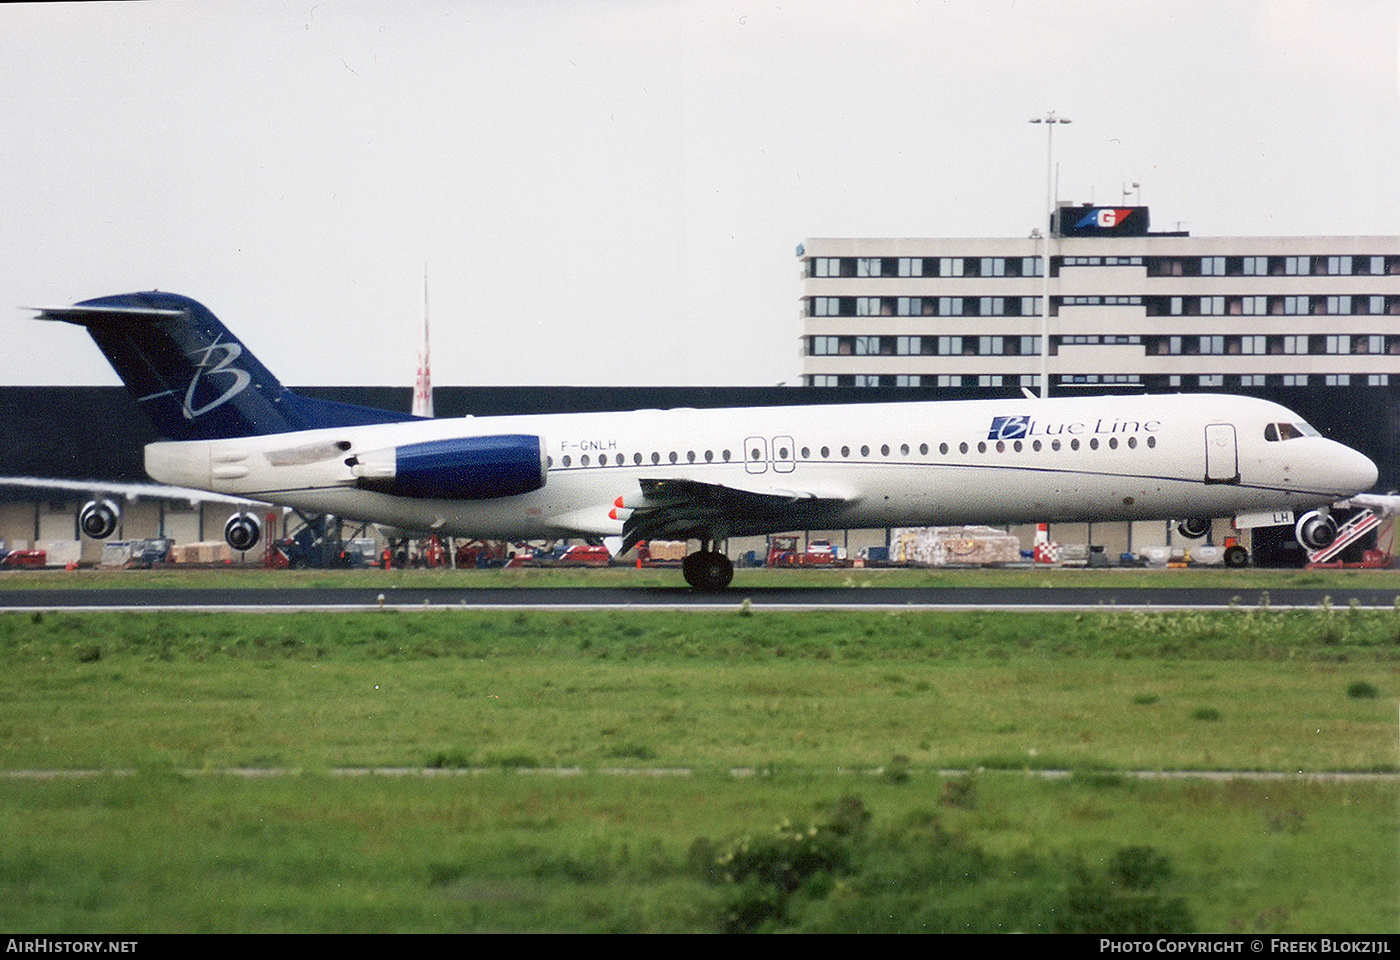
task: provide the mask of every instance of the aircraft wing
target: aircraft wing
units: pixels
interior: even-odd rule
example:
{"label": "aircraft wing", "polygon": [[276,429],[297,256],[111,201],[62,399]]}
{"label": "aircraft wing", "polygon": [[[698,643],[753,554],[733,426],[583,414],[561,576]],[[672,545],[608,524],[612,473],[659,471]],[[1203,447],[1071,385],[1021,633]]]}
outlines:
{"label": "aircraft wing", "polygon": [[119,497],[130,500],[139,497],[150,497],[171,500],[186,500],[193,505],[201,502],[222,503],[246,507],[267,506],[264,502],[189,488],[153,484],[119,483],[108,481],[87,481],[32,477],[0,477],[0,487],[17,487],[33,489],[66,490],[94,496],[101,495]]}
{"label": "aircraft wing", "polygon": [[1364,494],[1354,495],[1342,503],[1346,506],[1365,508],[1384,518],[1400,515],[1400,497],[1393,493],[1388,495]]}
{"label": "aircraft wing", "polygon": [[711,540],[785,530],[823,527],[840,507],[854,499],[848,495],[774,488],[748,489],[681,478],[640,480],[641,496],[637,498],[619,497],[619,507],[630,511],[624,521],[622,551],[644,540],[659,539],[690,539]]}

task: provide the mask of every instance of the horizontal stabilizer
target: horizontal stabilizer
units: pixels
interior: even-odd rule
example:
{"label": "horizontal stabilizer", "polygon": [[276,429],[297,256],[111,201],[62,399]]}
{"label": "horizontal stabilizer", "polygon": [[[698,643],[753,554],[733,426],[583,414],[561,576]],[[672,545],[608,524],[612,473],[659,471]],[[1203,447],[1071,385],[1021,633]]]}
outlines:
{"label": "horizontal stabilizer", "polygon": [[24,308],[36,311],[36,319],[68,322],[86,325],[107,320],[136,320],[145,319],[153,321],[182,318],[187,311],[176,309],[167,309],[148,307],[122,306],[94,306],[72,305],[59,307],[36,307]]}

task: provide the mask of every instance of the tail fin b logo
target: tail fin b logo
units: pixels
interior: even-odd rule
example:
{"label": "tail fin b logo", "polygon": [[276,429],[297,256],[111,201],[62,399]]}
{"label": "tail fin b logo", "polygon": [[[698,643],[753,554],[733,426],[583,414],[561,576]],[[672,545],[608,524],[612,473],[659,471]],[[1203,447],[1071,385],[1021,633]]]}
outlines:
{"label": "tail fin b logo", "polygon": [[[192,359],[198,358],[194,375],[191,380],[185,396],[182,411],[185,419],[192,420],[222,405],[243,391],[251,382],[251,375],[241,368],[232,365],[242,354],[242,346],[236,342],[220,342],[217,338],[210,344],[187,355]],[[202,379],[219,378],[218,383],[227,385],[223,393],[211,401],[197,408],[193,406],[195,393]]]}

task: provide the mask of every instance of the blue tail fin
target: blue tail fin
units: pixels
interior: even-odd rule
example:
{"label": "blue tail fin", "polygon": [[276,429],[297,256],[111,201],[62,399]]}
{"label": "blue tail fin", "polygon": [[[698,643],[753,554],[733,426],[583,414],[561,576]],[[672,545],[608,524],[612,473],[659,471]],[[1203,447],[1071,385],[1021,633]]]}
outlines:
{"label": "blue tail fin", "polygon": [[154,292],[112,296],[87,301],[68,307],[40,308],[38,318],[71,322],[85,326],[151,422],[158,436],[171,440],[199,440],[281,433],[309,429],[414,420],[411,415],[302,397],[286,389],[204,306],[188,298],[168,293]]}

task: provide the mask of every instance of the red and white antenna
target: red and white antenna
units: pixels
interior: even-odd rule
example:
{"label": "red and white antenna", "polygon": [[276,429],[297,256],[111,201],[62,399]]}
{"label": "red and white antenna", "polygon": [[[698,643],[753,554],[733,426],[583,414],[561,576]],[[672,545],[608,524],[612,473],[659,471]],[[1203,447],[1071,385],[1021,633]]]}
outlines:
{"label": "red and white antenna", "polygon": [[427,267],[425,263],[424,274],[424,292],[421,336],[412,410],[413,416],[434,417],[430,369],[428,295]]}

